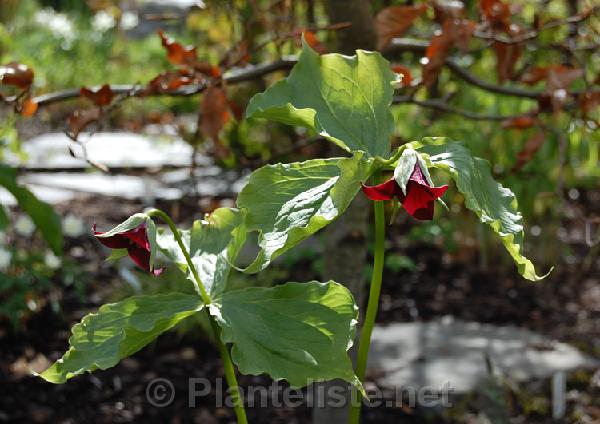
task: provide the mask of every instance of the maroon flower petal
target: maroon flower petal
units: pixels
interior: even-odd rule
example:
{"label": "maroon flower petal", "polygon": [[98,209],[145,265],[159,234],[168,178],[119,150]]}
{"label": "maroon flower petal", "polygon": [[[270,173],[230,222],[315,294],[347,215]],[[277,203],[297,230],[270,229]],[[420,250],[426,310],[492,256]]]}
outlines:
{"label": "maroon flower petal", "polygon": [[130,244],[129,240],[125,237],[123,237],[120,233],[110,237],[97,237],[106,233],[96,231],[96,227],[95,223],[92,229],[94,234],[99,242],[105,246],[111,249],[119,249],[128,248]]}
{"label": "maroon flower petal", "polygon": [[428,189],[432,195],[436,200],[442,196],[447,190],[448,189],[448,185],[443,185],[445,186],[435,187],[428,187]]}
{"label": "maroon flower petal", "polygon": [[96,231],[96,226],[93,227],[94,234],[98,240],[105,246],[112,249],[127,249],[129,256],[138,267],[157,276],[163,272],[164,268],[154,269],[150,269],[150,245],[147,234],[146,226],[142,224],[138,227],[132,230],[114,235],[109,237],[97,237],[105,233]]}
{"label": "maroon flower petal", "polygon": [[149,272],[150,272],[150,267],[149,263],[150,257],[150,252],[138,246],[130,245],[128,248],[128,254],[132,261],[141,268]]}
{"label": "maroon flower petal", "polygon": [[145,224],[143,224],[138,227],[132,230],[125,232],[120,235],[127,238],[133,243],[138,246],[149,251],[150,250],[150,246],[148,238]]}
{"label": "maroon flower petal", "polygon": [[381,184],[374,186],[367,186],[362,183],[362,190],[367,197],[372,200],[378,201],[387,200],[391,200],[399,192],[401,192],[394,178],[391,179]]}
{"label": "maroon flower petal", "polygon": [[412,180],[407,185],[407,193],[406,197],[402,203],[402,205],[409,214],[415,218],[421,220],[430,220],[433,218],[434,208],[434,201],[445,193],[448,187],[447,185],[440,187],[430,187],[426,185],[422,185]]}
{"label": "maroon flower petal", "polygon": [[150,259],[150,251],[134,245],[131,245],[128,249],[129,256],[136,265],[142,269],[153,274],[153,275],[158,276],[164,271],[164,268],[150,269],[149,261]]}
{"label": "maroon flower petal", "polygon": [[430,187],[423,174],[420,166],[417,162],[409,179],[409,181],[413,181],[424,186]]}

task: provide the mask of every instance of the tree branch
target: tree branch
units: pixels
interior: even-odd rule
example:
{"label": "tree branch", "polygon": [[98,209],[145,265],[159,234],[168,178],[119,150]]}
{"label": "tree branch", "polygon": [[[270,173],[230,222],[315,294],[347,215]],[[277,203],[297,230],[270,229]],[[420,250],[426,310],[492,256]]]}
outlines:
{"label": "tree branch", "polygon": [[[226,84],[235,84],[250,81],[271,73],[282,70],[290,70],[296,62],[296,57],[285,57],[281,59],[270,63],[260,64],[232,70],[226,73],[223,79]],[[80,97],[80,89],[68,89],[52,93],[43,94],[32,98],[39,106],[46,106],[50,104],[75,99]],[[158,92],[149,94],[149,96],[188,96],[200,93],[206,88],[206,84],[194,84],[166,92]],[[127,95],[133,97],[138,96],[147,86],[139,84],[131,84],[129,85],[110,85],[111,91],[115,94]]]}
{"label": "tree branch", "polygon": [[427,108],[458,115],[470,120],[481,121],[502,121],[522,116],[524,114],[509,115],[480,114],[451,106],[447,103],[440,100],[417,100],[410,96],[402,96],[396,95],[393,100],[393,104],[412,104]]}
{"label": "tree branch", "polygon": [[[474,75],[451,59],[446,59],[446,66],[458,77],[468,83],[482,89],[493,93],[536,100],[548,94],[542,91],[523,89],[515,87],[504,86],[491,83],[483,80]],[[390,45],[385,51],[386,55],[396,54],[401,52],[408,51],[419,53],[424,53],[429,43],[426,41],[404,38],[396,38],[391,41]],[[567,94],[574,96],[580,96],[584,91],[572,91]],[[594,94],[600,92],[598,89],[586,90]]]}
{"label": "tree branch", "polygon": [[536,39],[540,34],[542,32],[549,29],[564,25],[576,24],[586,20],[598,11],[599,7],[596,6],[582,13],[576,14],[566,18],[550,21],[537,30],[532,30],[520,35],[513,36],[511,37],[496,33],[475,31],[473,35],[478,38],[490,41],[494,41],[506,44],[517,44]]}
{"label": "tree branch", "polygon": [[507,95],[516,97],[527,98],[537,100],[545,94],[541,91],[522,89],[521,88],[496,85],[480,79],[466,70],[451,59],[446,59],[446,65],[456,76],[469,83],[480,88],[493,93]]}
{"label": "tree branch", "polygon": [[[447,59],[446,65],[456,76],[468,83],[482,89],[493,93],[536,100],[547,94],[542,91],[497,85],[483,80],[474,75],[451,59]],[[251,81],[271,73],[291,69],[297,61],[296,57],[288,56],[273,62],[255,65],[231,70],[225,74],[224,81],[228,84],[234,84]],[[79,89],[67,89],[60,91],[37,96],[32,99],[40,106],[46,106],[53,103],[74,99],[80,96]],[[418,40],[402,38],[392,40],[391,47],[384,52],[388,54],[403,51],[424,52],[429,43]],[[206,84],[194,84],[175,90],[150,94],[150,96],[188,96],[198,94],[206,88]],[[146,86],[139,84],[133,85],[111,85],[111,90],[116,94],[128,94],[132,96],[138,96]],[[580,96],[584,91],[572,91],[567,94],[574,96]],[[600,88],[586,91],[593,94],[600,93]]]}

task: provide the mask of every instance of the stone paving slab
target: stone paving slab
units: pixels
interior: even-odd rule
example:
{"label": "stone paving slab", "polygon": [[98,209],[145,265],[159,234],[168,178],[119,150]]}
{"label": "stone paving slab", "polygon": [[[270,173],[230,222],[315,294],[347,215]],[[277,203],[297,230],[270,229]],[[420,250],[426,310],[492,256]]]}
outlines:
{"label": "stone paving slab", "polygon": [[449,320],[421,323],[397,323],[386,326],[378,326],[374,329],[369,364],[369,370],[383,386],[419,388],[427,386],[437,390],[449,383],[454,393],[471,391],[488,376],[485,360],[485,353],[489,355],[495,370],[517,382],[550,377],[557,372],[600,367],[600,361],[584,354],[568,344],[556,342],[534,332],[521,328]]}

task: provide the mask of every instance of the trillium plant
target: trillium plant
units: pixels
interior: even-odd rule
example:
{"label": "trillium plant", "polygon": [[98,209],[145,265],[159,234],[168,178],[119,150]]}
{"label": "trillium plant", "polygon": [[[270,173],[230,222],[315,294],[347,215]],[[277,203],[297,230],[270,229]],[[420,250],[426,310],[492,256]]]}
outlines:
{"label": "trillium plant", "polygon": [[[247,422],[235,374],[268,374],[274,379],[286,379],[293,388],[340,377],[356,388],[349,421],[358,422],[371,335],[378,307],[384,262],[385,202],[393,202],[393,217],[401,208],[418,220],[433,220],[435,203],[445,206],[441,198],[449,186],[435,186],[430,169],[445,171],[465,200],[465,205],[497,234],[523,277],[534,282],[542,278],[524,255],[522,218],[513,193],[492,178],[488,161],[472,156],[462,144],[437,137],[411,142],[392,152],[390,142],[395,124],[390,108],[398,77],[379,53],[359,51],[352,57],[335,54],[319,55],[304,43],[301,55],[288,77],[252,98],[246,112],[247,119],[266,119],[305,128],[340,146],[348,154],[344,157],[315,159],[302,162],[267,165],[253,172],[237,198],[237,208],[219,208],[187,229],[178,229],[165,213],[157,209],[135,215],[108,232],[93,231],[99,242],[113,250],[112,258],[128,256],[145,272],[159,274],[164,266],[175,266],[187,275],[197,294],[174,293],[136,296],[104,306],[74,326],[67,353],[40,376],[47,381],[60,384],[79,374],[115,366],[121,359],[131,355],[186,318],[198,313],[208,316],[223,363],[238,422]],[[358,194],[373,200],[375,245],[374,262],[368,302],[363,318],[355,367],[348,356],[359,320],[358,308],[344,282],[290,282],[272,287],[228,288],[228,277],[232,270],[257,274],[277,258],[339,217]],[[237,264],[237,256],[252,231],[258,233],[258,255],[243,269]],[[155,220],[168,224],[165,228],[155,226]]]}

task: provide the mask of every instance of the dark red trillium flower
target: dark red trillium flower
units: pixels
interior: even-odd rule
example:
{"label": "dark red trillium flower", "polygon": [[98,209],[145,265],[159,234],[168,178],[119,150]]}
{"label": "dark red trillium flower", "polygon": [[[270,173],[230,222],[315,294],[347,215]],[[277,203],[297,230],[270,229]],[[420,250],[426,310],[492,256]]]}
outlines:
{"label": "dark red trillium flower", "polygon": [[392,200],[395,196],[399,200],[406,211],[415,218],[421,220],[432,220],[434,212],[434,202],[446,192],[448,186],[434,187],[427,182],[418,163],[415,166],[406,186],[406,195],[393,177],[389,180],[379,185],[373,186],[368,186],[362,185],[362,190],[369,199],[378,201],[387,200]]}
{"label": "dark red trillium flower", "polygon": [[97,237],[105,233],[96,231],[95,223],[93,227],[94,234],[99,242],[111,249],[127,249],[128,255],[137,266],[146,271],[151,273],[156,276],[160,275],[163,272],[164,268],[154,269],[150,269],[150,245],[147,234],[146,225],[143,224],[134,229],[107,237]]}

